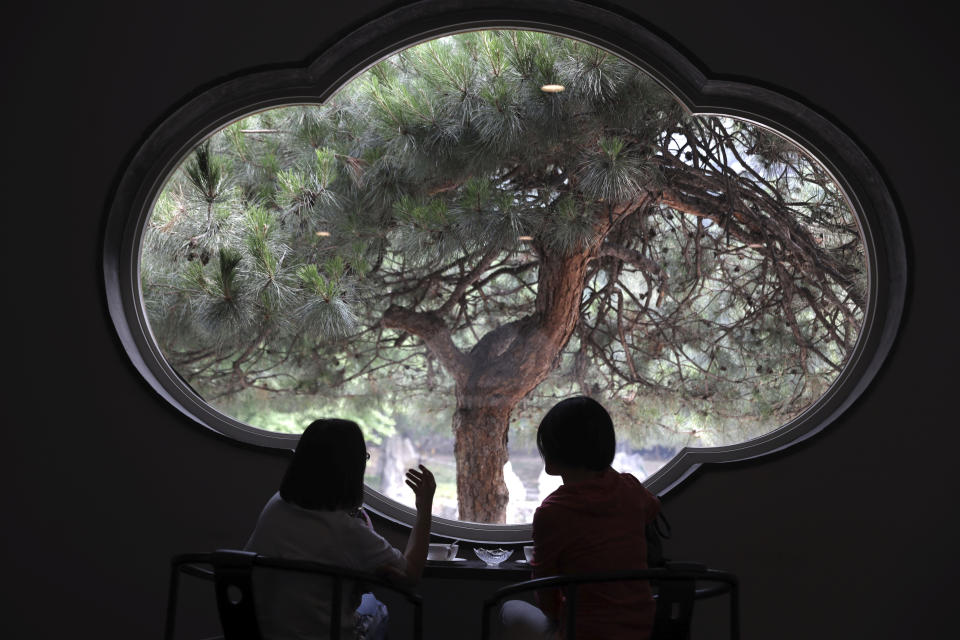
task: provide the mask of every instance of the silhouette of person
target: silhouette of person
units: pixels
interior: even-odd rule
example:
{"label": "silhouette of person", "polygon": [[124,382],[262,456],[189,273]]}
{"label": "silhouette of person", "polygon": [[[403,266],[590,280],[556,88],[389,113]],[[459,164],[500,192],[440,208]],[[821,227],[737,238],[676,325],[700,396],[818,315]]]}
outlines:
{"label": "silhouette of person", "polygon": [[[607,411],[596,401],[584,395],[563,400],[548,411],[537,429],[537,443],[547,474],[562,476],[563,484],[546,498],[534,513],[532,531],[534,555],[531,565],[534,578],[558,575],[647,568],[645,526],[654,520],[660,509],[660,501],[631,474],[617,472],[611,467],[616,445],[613,423]],[[648,637],[654,621],[655,603],[648,583],[643,582],[585,584],[579,587],[576,626],[576,638],[614,640]],[[564,598],[559,588],[537,592],[538,607],[524,601],[510,599],[500,609],[501,636],[510,640],[560,638],[565,636]]]}
{"label": "silhouette of person", "polygon": [[[424,466],[406,471],[406,483],[416,495],[416,520],[403,554],[374,531],[370,519],[362,508],[365,466],[369,455],[359,426],[355,422],[339,419],[319,419],[310,424],[301,436],[278,491],[266,502],[245,549],[267,556],[309,560],[371,573],[386,574],[413,584],[420,580],[425,563],[429,540],[431,507],[436,486],[433,474]],[[307,575],[294,575],[264,568],[254,571],[255,604],[262,635],[268,640],[312,640],[327,636],[330,622],[330,582]],[[387,626],[387,608],[370,593],[361,594],[358,584],[348,591],[345,584],[345,593],[352,593],[344,601],[342,637],[378,640],[385,637]]]}

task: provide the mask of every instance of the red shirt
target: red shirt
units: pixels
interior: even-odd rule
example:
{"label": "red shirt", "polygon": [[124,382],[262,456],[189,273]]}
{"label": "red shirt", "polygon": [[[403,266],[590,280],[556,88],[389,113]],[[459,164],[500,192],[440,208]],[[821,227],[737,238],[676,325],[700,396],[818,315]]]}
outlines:
{"label": "red shirt", "polygon": [[[647,568],[644,526],[653,521],[659,511],[660,501],[632,475],[608,469],[595,479],[562,486],[548,496],[534,514],[532,535],[534,544],[533,577]],[[576,637],[580,640],[602,640],[636,639],[652,628],[656,605],[647,582],[632,581],[578,586],[577,624]],[[544,611],[559,618],[561,625],[565,623],[562,594],[558,589],[538,593],[538,599]]]}

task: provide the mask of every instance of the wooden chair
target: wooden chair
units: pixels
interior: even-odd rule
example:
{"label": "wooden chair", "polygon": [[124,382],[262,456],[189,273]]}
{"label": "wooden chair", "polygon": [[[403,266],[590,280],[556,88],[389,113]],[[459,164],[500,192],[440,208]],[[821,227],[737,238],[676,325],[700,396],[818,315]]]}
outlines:
{"label": "wooden chair", "polygon": [[528,580],[499,589],[484,602],[482,612],[481,640],[489,640],[491,632],[490,614],[492,609],[511,596],[548,588],[562,588],[565,599],[565,640],[575,640],[577,605],[577,590],[580,585],[606,582],[649,581],[653,587],[657,608],[650,640],[689,640],[695,600],[728,594],[730,602],[729,621],[729,638],[739,640],[739,586],[737,577],[731,573],[709,569],[700,564],[675,562],[661,568],[556,576]]}
{"label": "wooden chair", "polygon": [[180,573],[214,581],[217,608],[223,631],[222,640],[262,640],[256,614],[252,574],[255,566],[303,574],[313,574],[331,581],[331,589],[329,639],[340,640],[344,580],[355,581],[390,590],[399,594],[413,606],[413,640],[420,640],[422,636],[422,602],[419,595],[382,577],[353,570],[309,561],[267,557],[244,551],[224,549],[213,552],[179,554],[172,558],[164,639],[174,639]]}

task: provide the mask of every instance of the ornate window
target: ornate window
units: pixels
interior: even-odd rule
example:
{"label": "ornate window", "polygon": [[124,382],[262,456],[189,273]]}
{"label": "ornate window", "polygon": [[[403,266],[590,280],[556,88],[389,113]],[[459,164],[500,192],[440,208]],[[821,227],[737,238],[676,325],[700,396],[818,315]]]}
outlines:
{"label": "ornate window", "polygon": [[528,538],[531,512],[558,481],[544,475],[533,437],[540,416],[560,398],[583,393],[599,399],[614,417],[620,447],[614,464],[663,494],[703,463],[742,460],[782,448],[823,428],[859,394],[878,368],[893,338],[904,294],[903,249],[894,206],[875,170],[852,141],[820,116],[787,98],[755,87],[706,80],[673,50],[635,24],[594,7],[569,2],[559,14],[535,3],[526,8],[450,13],[439,2],[391,14],[348,37],[307,68],[252,74],[203,93],[163,123],[135,157],[110,213],[105,260],[108,296],[116,325],[138,368],[157,390],[202,425],[251,444],[289,449],[311,418],[334,415],[358,421],[375,456],[367,467],[368,503],[388,517],[404,521],[412,512],[401,474],[407,466],[422,460],[439,478],[434,531],[465,539],[510,541]]}

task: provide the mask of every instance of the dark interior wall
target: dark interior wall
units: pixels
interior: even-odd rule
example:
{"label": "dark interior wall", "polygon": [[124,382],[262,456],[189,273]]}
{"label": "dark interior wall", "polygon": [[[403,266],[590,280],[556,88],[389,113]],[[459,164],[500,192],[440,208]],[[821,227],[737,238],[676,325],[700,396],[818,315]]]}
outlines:
{"label": "dark interior wall", "polygon": [[[2,68],[4,344],[14,351],[5,375],[5,438],[3,533],[3,600],[0,633],[4,638],[158,638],[164,610],[167,560],[174,552],[241,545],[282,470],[282,459],[226,441],[197,427],[161,400],[138,375],[121,348],[106,310],[101,267],[102,233],[111,190],[139,141],[167,112],[206,85],[250,68],[304,61],[332,36],[377,14],[391,3],[375,0],[349,2],[119,2],[7,6]],[[736,571],[742,580],[745,639],[938,637],[953,621],[958,563],[954,463],[958,442],[954,405],[957,355],[955,242],[959,231],[954,197],[957,140],[950,89],[956,84],[957,47],[946,17],[899,2],[872,2],[870,12],[819,0],[798,4],[751,0],[733,4],[693,0],[685,3],[621,2],[653,29],[666,34],[714,75],[750,79],[796,96],[833,117],[872,154],[900,201],[910,260],[910,291],[901,334],[884,370],[851,410],[817,437],[764,460],[702,470],[664,500],[675,529],[672,554]],[[482,587],[457,583],[426,584],[429,639],[472,636],[455,631],[476,621]]]}

